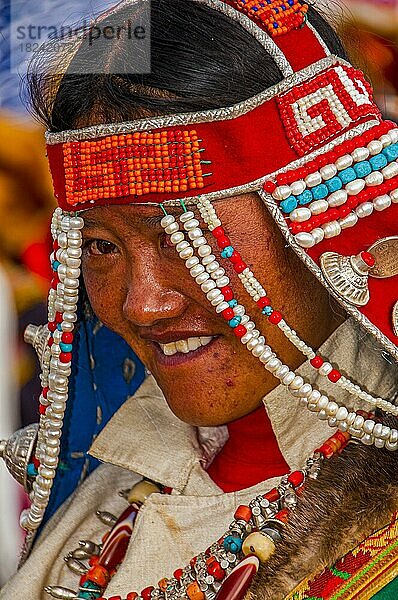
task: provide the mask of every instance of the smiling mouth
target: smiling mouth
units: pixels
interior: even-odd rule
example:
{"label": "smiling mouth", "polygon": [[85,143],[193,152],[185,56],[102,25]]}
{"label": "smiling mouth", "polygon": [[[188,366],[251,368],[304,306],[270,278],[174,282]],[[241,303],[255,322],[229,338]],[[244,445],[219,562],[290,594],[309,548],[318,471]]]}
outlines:
{"label": "smiling mouth", "polygon": [[165,344],[157,343],[162,352],[164,356],[172,356],[176,354],[189,354],[197,351],[199,348],[207,346],[216,336],[202,336],[198,337],[192,337],[175,341]]}

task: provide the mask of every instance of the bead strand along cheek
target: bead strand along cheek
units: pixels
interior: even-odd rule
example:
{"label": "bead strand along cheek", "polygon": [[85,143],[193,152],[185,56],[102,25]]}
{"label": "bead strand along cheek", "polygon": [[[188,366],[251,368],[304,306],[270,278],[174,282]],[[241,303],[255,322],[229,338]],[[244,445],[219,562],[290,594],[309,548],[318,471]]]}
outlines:
{"label": "bead strand along cheek", "polygon": [[[216,283],[209,274],[217,271],[220,267],[200,227],[200,223],[192,211],[187,211],[182,203],[185,212],[181,215],[180,220],[189,237],[195,239],[198,256],[194,256],[194,249],[188,240],[181,238],[182,233],[174,216],[166,213],[161,222],[180,256],[193,277],[217,312],[224,317],[235,334],[252,354],[285,386],[293,396],[299,398],[318,414],[320,419],[328,420],[329,425],[351,433],[355,437],[361,438],[366,435],[366,442],[382,444],[392,450],[398,442],[395,438],[395,430],[388,429],[388,435],[386,439],[386,429],[383,430],[383,439],[365,431],[363,427],[365,419],[355,412],[349,413],[345,407],[341,407],[299,376],[280,360],[270,346],[265,344],[265,340],[243,307],[237,303],[232,288],[228,285],[223,288],[218,288]],[[234,266],[235,273],[241,273],[248,268],[239,255]],[[216,218],[214,206],[212,216],[221,230],[220,221]],[[237,309],[240,314],[235,314]]]}
{"label": "bead strand along cheek", "polygon": [[[251,295],[271,323],[278,325],[288,338],[303,354],[309,358],[313,367],[318,369],[322,375],[327,376],[330,381],[338,384],[347,391],[372,405],[397,414],[397,407],[391,403],[381,398],[374,398],[348,379],[343,376],[327,362],[323,361],[286,323],[279,312],[274,310],[271,306],[264,289],[245,264],[241,256],[232,246],[222,227],[214,207],[210,201],[201,199],[198,205],[201,216],[214,236],[221,251],[221,257],[230,259],[247,292]],[[376,423],[365,413],[359,412],[349,412],[347,408],[331,401],[317,390],[313,390],[310,384],[302,382],[306,387],[293,395],[301,397],[301,401],[310,411],[318,413],[318,417],[322,420],[328,420],[330,427],[337,427],[343,431],[350,431],[353,436],[360,437],[366,445],[374,443],[377,447],[386,447],[390,450],[396,450],[398,446],[398,431]],[[287,366],[287,378],[289,370]]]}
{"label": "bead strand along cheek", "polygon": [[20,525],[31,533],[38,528],[43,518],[49,499],[53,481],[56,471],[60,449],[60,440],[68,392],[68,381],[71,371],[73,333],[77,310],[80,269],[83,219],[77,216],[72,216],[57,208],[54,212],[51,225],[51,231],[53,239],[53,251],[50,258],[53,275],[49,292],[48,305],[48,319],[41,359],[41,384],[42,388],[39,400],[40,417],[35,452],[27,470],[31,486],[31,507],[21,512]]}
{"label": "bead strand along cheek", "polygon": [[[318,370],[320,374],[328,378],[330,382],[334,383],[354,396],[371,405],[396,416],[398,415],[398,407],[392,403],[379,397],[376,398],[362,389],[348,378],[344,376],[328,362],[316,354],[314,350],[300,338],[296,332],[286,322],[281,313],[273,308],[265,290],[248,267],[237,273],[246,291],[253,299],[264,315],[268,317],[269,322],[278,326],[288,340],[310,361],[311,366]],[[224,259],[229,259],[233,265],[244,263],[239,253],[234,249],[221,224],[215,209],[210,200],[200,200],[199,207],[201,216],[208,226],[214,237]]]}

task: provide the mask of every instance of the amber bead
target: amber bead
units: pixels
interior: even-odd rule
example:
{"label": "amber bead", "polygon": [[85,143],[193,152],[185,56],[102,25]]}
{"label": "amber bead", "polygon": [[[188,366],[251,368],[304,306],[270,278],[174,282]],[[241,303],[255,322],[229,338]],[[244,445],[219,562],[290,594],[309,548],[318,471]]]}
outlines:
{"label": "amber bead", "polygon": [[196,580],[190,584],[186,589],[186,593],[190,600],[205,600],[205,596],[203,592],[200,589],[198,582]]}

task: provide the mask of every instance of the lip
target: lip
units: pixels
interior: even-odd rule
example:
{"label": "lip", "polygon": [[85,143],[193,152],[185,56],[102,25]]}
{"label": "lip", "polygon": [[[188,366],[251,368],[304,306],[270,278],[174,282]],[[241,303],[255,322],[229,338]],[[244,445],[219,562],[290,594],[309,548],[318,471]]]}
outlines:
{"label": "lip", "polygon": [[[164,354],[156,341],[150,340],[150,345],[155,355],[157,364],[166,367],[174,367],[192,362],[199,358],[209,350],[221,336],[217,335],[205,346],[202,346],[195,350],[185,354],[179,352],[170,356]],[[166,341],[160,343],[168,343],[177,341],[183,339],[188,339],[188,337],[200,337],[211,336],[208,334],[192,335],[191,331],[190,334],[183,337],[176,337],[172,334],[173,340],[170,336]]]}

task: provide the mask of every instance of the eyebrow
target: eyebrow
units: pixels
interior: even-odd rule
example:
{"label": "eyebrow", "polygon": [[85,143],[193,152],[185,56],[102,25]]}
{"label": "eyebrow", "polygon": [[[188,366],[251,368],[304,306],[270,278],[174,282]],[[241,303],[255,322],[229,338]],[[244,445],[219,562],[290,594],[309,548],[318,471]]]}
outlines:
{"label": "eyebrow", "polygon": [[[160,213],[156,215],[146,216],[140,217],[140,222],[143,223],[149,227],[158,227],[161,221],[165,215],[164,215],[159,206]],[[84,225],[88,228],[95,228],[103,226],[102,223],[98,223],[94,218],[84,218]],[[169,213],[177,218],[183,212],[176,210],[176,207],[172,207]]]}

